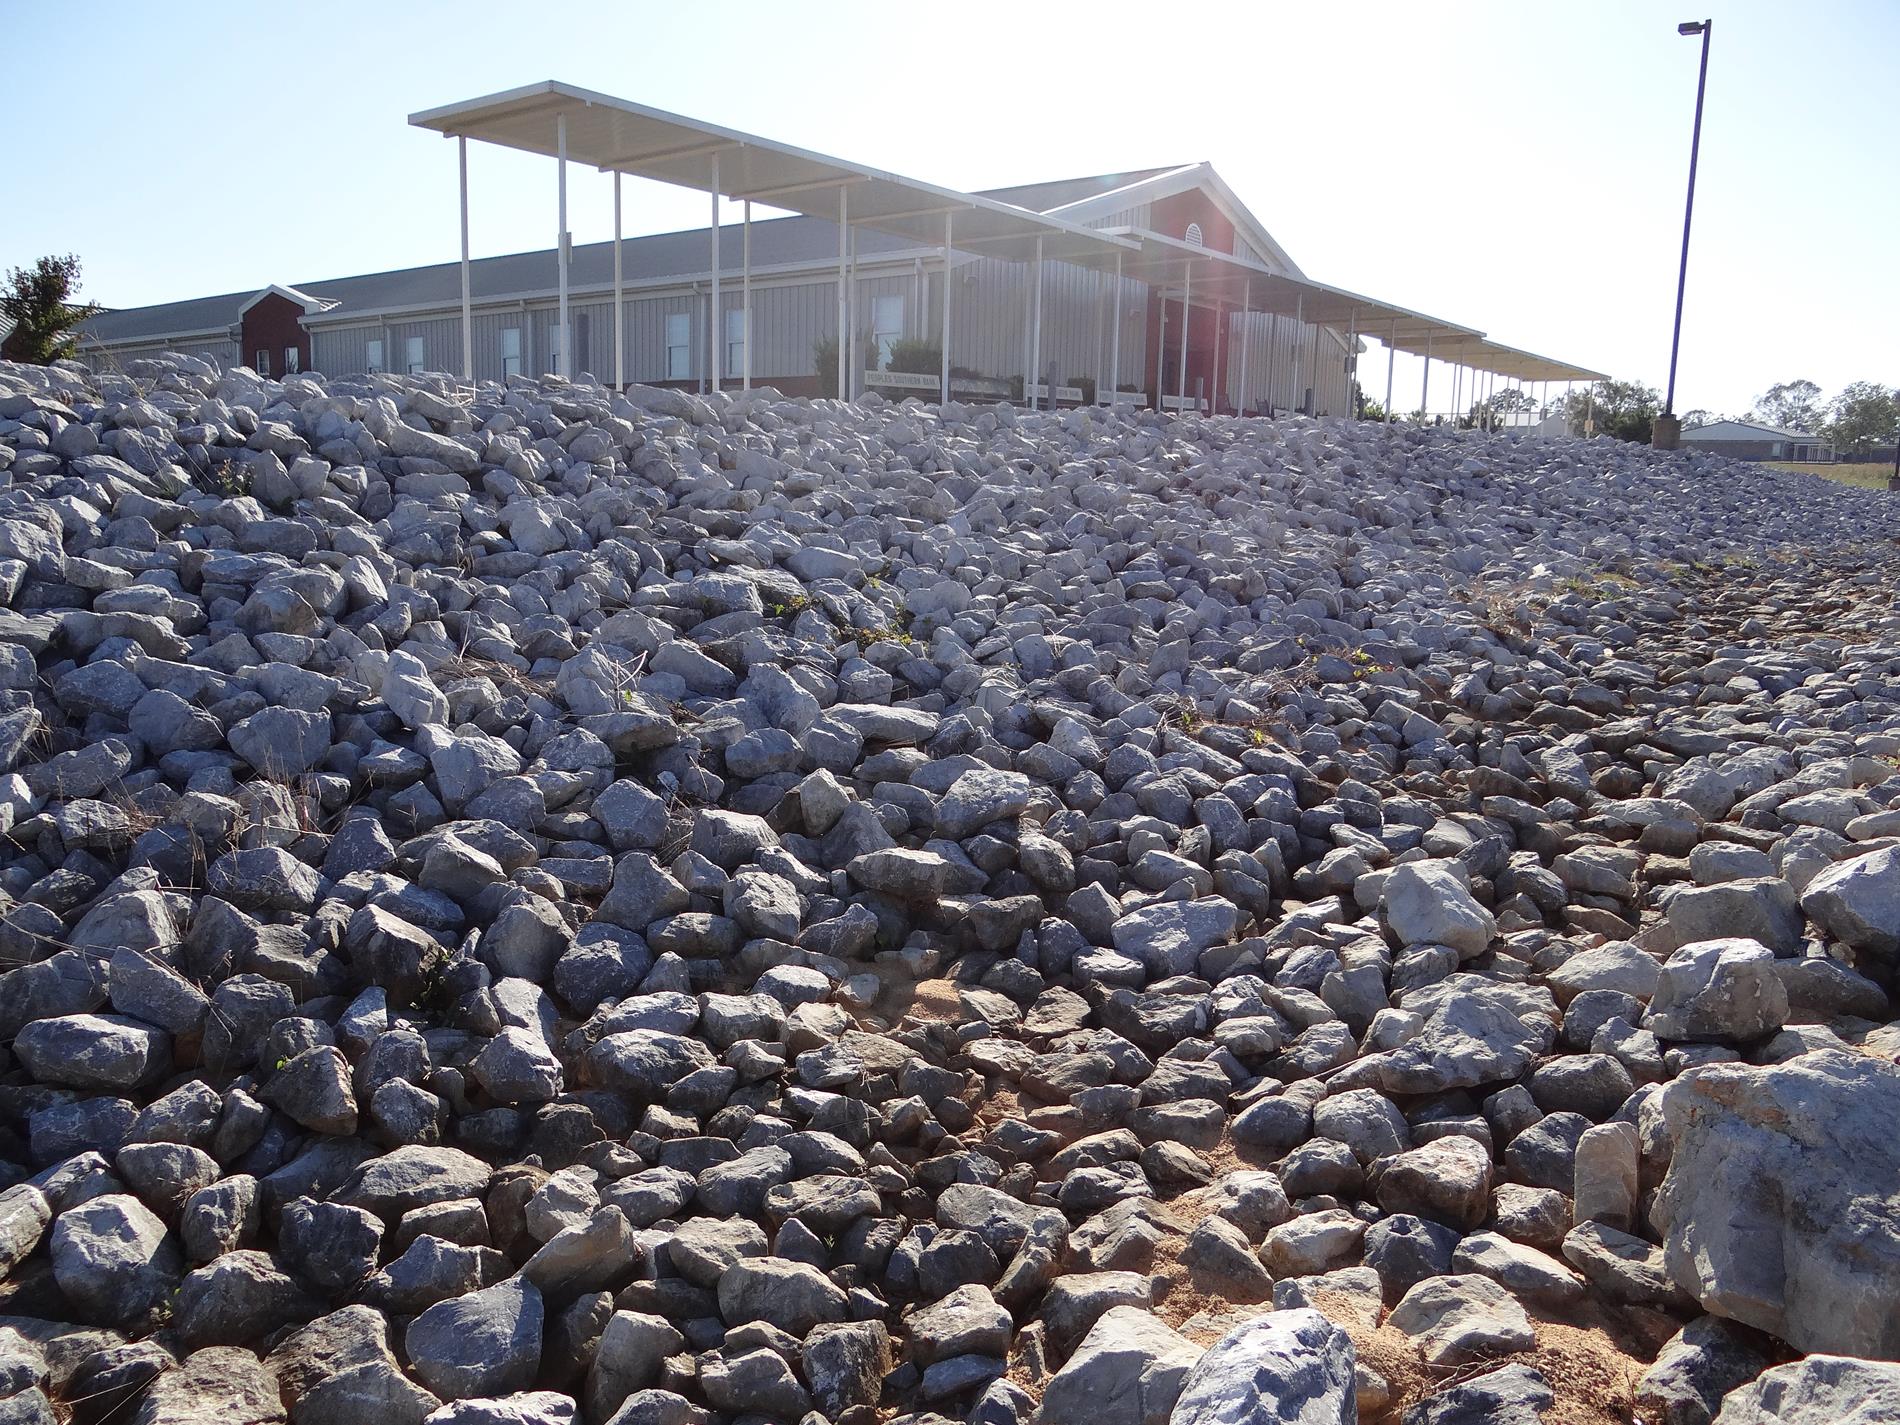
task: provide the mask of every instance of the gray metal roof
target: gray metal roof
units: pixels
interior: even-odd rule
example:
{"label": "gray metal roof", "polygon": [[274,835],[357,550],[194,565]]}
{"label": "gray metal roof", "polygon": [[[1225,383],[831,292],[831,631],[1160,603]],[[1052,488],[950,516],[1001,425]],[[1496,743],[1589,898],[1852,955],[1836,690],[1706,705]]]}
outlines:
{"label": "gray metal roof", "polygon": [[1682,432],[1683,440],[1742,440],[1755,439],[1765,435],[1781,439],[1814,442],[1826,439],[1818,433],[1777,427],[1745,420],[1727,419],[1687,429]]}
{"label": "gray metal roof", "polygon": [[[312,322],[322,324],[393,308],[459,306],[460,262],[448,263],[283,285],[335,304]],[[84,340],[110,343],[159,339],[230,327],[238,321],[239,308],[257,293],[254,289],[191,300],[104,312],[85,324]],[[753,221],[753,264],[754,271],[836,262],[837,224],[818,218],[794,216]],[[708,274],[709,236],[705,227],[625,239],[622,272],[629,285],[666,279],[688,280]],[[556,290],[556,251],[550,248],[474,260],[471,264],[471,292],[476,303]],[[981,194],[1021,206],[1024,198],[1057,206],[1168,170],[1161,169],[1060,180]],[[612,242],[576,245],[571,252],[570,283],[576,290],[612,284]],[[861,260],[914,249],[906,240],[860,227],[857,246]],[[721,228],[722,270],[736,273],[741,266],[742,228],[730,221]]]}

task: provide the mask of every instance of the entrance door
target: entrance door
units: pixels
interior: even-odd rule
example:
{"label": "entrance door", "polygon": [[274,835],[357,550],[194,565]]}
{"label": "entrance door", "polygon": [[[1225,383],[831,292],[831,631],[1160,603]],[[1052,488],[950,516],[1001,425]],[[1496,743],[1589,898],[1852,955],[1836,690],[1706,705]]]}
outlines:
{"label": "entrance door", "polygon": [[[1196,307],[1188,315],[1185,394],[1191,411],[1197,399],[1203,403],[1201,409],[1212,409],[1206,404],[1214,399],[1215,314],[1212,310]],[[1164,409],[1172,409],[1171,402],[1183,391],[1181,326],[1183,306],[1179,300],[1167,300],[1165,304],[1165,324],[1162,334],[1160,395]]]}

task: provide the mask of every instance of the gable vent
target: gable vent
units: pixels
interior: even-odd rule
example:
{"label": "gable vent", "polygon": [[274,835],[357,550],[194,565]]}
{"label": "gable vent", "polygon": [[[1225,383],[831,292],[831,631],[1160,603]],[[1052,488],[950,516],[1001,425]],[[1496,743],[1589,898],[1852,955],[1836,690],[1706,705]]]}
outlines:
{"label": "gable vent", "polygon": [[1186,229],[1185,239],[1190,245],[1197,247],[1204,247],[1204,242],[1202,230],[1198,222],[1191,222]]}

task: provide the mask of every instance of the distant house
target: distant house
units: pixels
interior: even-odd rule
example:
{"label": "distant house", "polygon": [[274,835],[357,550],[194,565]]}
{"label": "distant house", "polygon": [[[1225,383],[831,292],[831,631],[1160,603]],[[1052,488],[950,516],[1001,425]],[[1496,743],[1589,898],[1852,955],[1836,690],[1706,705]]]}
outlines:
{"label": "distant house", "polygon": [[1816,434],[1737,420],[1724,420],[1684,431],[1680,442],[1685,446],[1727,455],[1737,459],[1818,463],[1830,463],[1836,458],[1831,442]]}

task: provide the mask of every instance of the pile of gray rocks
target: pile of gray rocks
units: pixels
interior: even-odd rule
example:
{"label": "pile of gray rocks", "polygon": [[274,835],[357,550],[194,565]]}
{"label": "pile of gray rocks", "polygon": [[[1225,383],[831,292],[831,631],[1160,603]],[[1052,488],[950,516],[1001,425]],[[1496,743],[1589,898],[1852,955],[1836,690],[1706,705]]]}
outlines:
{"label": "pile of gray rocks", "polygon": [[[0,1421],[154,1425],[691,1425],[732,1422],[1204,1425],[1646,1419],[1681,1425],[1892,1421],[1900,1403],[1900,1028],[1891,999],[1900,952],[1900,520],[1884,495],[1683,452],[1376,425],[794,400],[526,381],[459,390],[444,377],[266,378],[172,357],[116,372],[0,367]],[[1636,1357],[1626,1400],[1581,1393],[1553,1329],[1583,1322]]]}

